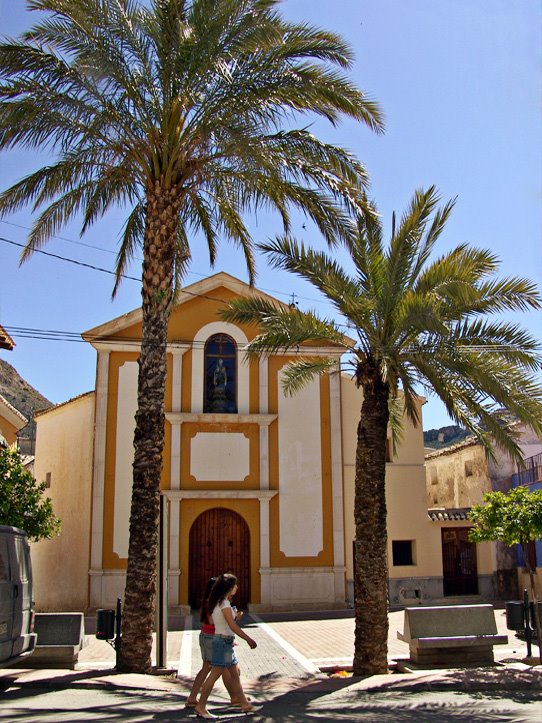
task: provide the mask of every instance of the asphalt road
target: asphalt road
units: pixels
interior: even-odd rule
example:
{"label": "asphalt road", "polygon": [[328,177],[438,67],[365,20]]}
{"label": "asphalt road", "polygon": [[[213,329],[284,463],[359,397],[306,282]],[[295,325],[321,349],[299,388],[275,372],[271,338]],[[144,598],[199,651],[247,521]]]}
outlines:
{"label": "asphalt road", "polygon": [[[273,698],[264,704],[259,712],[250,718],[256,723],[282,723],[290,721],[339,721],[343,723],[362,721],[373,723],[425,723],[455,723],[467,717],[470,723],[513,721],[517,723],[540,723],[542,719],[542,693],[525,691],[459,692],[349,692],[346,688],[330,693],[293,690]],[[0,720],[4,723],[112,722],[117,723],[123,721],[161,723],[198,720],[193,711],[183,707],[184,697],[169,692],[148,690],[96,689],[75,688],[62,690],[50,690],[25,686],[0,693]],[[224,721],[246,721],[248,716],[211,702],[210,708]]]}

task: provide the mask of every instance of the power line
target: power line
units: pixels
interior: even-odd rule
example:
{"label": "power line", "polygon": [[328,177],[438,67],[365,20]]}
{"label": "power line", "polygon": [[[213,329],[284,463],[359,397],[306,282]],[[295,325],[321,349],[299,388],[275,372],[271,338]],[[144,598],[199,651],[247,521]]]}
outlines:
{"label": "power line", "polygon": [[[42,249],[34,248],[33,252],[42,254],[53,258],[71,263],[80,266],[111,275],[117,276],[116,272],[109,269],[107,269],[73,259],[49,252],[45,251]],[[191,292],[184,289],[179,289],[177,293],[180,293],[195,297],[209,300],[224,303],[224,299],[194,292]],[[12,245],[22,248],[26,248],[25,244],[19,243],[1,236],[0,235],[0,240]],[[133,277],[125,274],[119,274],[120,277],[135,281],[141,284],[141,279],[137,277]]]}
{"label": "power line", "polygon": [[[12,338],[24,338],[40,340],[86,343],[94,341],[105,341],[109,344],[122,346],[127,344],[139,347],[142,341],[141,336],[104,339],[101,335],[88,335],[83,339],[81,333],[61,330],[8,326],[2,326]],[[512,347],[498,344],[488,345],[473,344],[454,347],[458,352],[487,353],[503,353],[511,351],[525,351],[520,347]],[[168,346],[177,346],[185,348],[203,348],[207,344],[206,340],[197,341],[190,339],[167,339]],[[415,345],[404,350],[406,354],[420,350],[420,346]],[[422,348],[426,352],[438,346]],[[393,351],[393,349],[382,349],[382,352]],[[344,353],[355,351],[345,349]],[[307,347],[305,351],[311,351],[311,347]],[[289,349],[295,352],[294,345]]]}
{"label": "power line", "polygon": [[[87,248],[96,250],[111,254],[116,255],[115,251],[98,246],[79,241],[58,235],[52,235],[52,237],[62,241]],[[319,299],[303,296],[296,293],[296,297],[301,300],[324,305],[329,306],[329,302],[324,299]],[[258,287],[260,290],[273,295],[278,295],[286,297],[291,297],[291,293],[263,287]],[[0,223],[4,223],[24,230],[31,231],[30,227],[0,219]],[[188,274],[202,278],[206,278],[208,274],[189,270]],[[57,258],[75,263],[77,262],[66,257],[58,256]],[[134,256],[134,259],[142,263],[143,259],[138,256]],[[16,244],[25,249],[26,244]],[[116,272],[110,271],[106,272],[113,274]],[[1,240],[7,240],[2,237],[0,237]],[[126,278],[133,279],[133,277],[124,277]],[[38,248],[34,251],[40,251]],[[134,280],[140,281],[140,278]]]}

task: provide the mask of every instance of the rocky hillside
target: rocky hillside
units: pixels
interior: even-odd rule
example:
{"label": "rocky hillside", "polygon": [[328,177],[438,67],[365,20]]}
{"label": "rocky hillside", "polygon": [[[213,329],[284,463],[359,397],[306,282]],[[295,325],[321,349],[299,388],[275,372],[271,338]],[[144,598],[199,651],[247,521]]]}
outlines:
{"label": "rocky hillside", "polygon": [[424,443],[425,447],[436,449],[447,447],[462,441],[464,439],[472,433],[456,425],[451,425],[441,428],[424,431]]}
{"label": "rocky hillside", "polygon": [[[24,415],[27,419],[31,419],[34,413],[38,411],[52,406],[52,403],[24,380],[12,366],[4,360],[0,358],[0,395],[4,397],[11,405]],[[22,437],[28,439],[33,439],[35,435],[34,424],[33,421],[20,431]]]}

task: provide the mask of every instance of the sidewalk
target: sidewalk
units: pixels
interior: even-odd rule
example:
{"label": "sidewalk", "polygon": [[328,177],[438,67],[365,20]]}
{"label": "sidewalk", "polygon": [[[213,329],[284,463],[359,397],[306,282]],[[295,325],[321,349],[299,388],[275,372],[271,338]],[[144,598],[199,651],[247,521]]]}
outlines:
{"label": "sidewalk", "polygon": [[[351,690],[375,691],[380,690],[412,691],[460,689],[464,690],[513,689],[542,690],[542,667],[525,665],[522,661],[526,654],[526,644],[506,629],[505,611],[496,609],[497,632],[509,635],[509,644],[494,647],[497,666],[483,668],[419,671],[408,674],[393,673],[365,678],[331,678],[321,670],[343,669],[351,667],[354,635],[353,611],[306,613],[301,615],[271,614],[244,618],[242,623],[259,646],[252,652],[241,639],[237,649],[245,690],[263,702],[283,693],[305,690],[337,691],[347,686]],[[117,674],[114,670],[116,652],[105,642],[87,635],[87,646],[80,652],[77,670],[19,669],[0,669],[0,688],[5,690],[14,686],[61,688],[69,686],[142,689],[170,691],[186,697],[194,677],[200,666],[197,623],[189,615],[184,622],[184,630],[168,632],[168,667],[175,671],[171,675],[151,676],[128,674]],[[397,631],[403,627],[403,611],[390,612],[389,653],[390,667],[399,658],[408,658],[408,645],[397,639]],[[214,698],[226,701],[225,690],[217,686]],[[538,648],[533,645],[533,653],[538,654]]]}

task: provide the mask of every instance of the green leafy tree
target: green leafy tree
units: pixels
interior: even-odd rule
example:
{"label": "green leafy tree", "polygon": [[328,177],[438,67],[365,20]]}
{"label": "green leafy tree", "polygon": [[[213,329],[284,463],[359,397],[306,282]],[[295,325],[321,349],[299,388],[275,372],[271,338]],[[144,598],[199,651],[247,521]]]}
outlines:
{"label": "green leafy tree", "polygon": [[195,237],[207,245],[212,263],[215,259],[218,241],[222,236],[242,249],[251,281],[255,278],[252,239],[243,217],[247,210],[260,207],[277,211],[288,230],[292,208],[304,211],[330,243],[350,238],[353,232],[348,211],[357,204],[367,179],[363,168],[348,152],[320,141],[307,130],[295,129],[299,115],[309,111],[336,124],[344,113],[379,132],[383,125],[378,107],[351,83],[345,73],[353,62],[350,48],[337,36],[306,23],[292,24],[282,19],[275,0],[27,0],[28,9],[47,12],[21,39],[0,44],[0,150],[17,146],[54,151],[54,160],[0,194],[0,217],[30,204],[39,211],[23,253],[23,260],[50,239],[64,223],[82,213],[82,233],[113,206],[126,208],[127,218],[118,255],[116,288],[135,251],[142,246],[142,341],[140,353],[133,486],[120,670],[136,672],[150,671],[156,573],[157,525],[164,431],[164,399],[168,321],[175,293],[190,260],[190,240]]}
{"label": "green leafy tree", "polygon": [[[540,434],[542,430],[542,389],[536,381],[540,360],[538,343],[517,324],[487,320],[489,315],[504,311],[540,308],[541,300],[535,284],[520,278],[496,278],[497,260],[491,252],[461,245],[433,261],[430,257],[451,213],[453,201],[440,208],[435,188],[416,192],[398,226],[393,225],[390,243],[384,243],[381,218],[368,210],[359,215],[356,238],[346,243],[350,258],[348,271],[327,255],[283,236],[260,247],[276,268],[287,270],[312,283],[332,305],[339,316],[348,323],[353,339],[344,336],[342,327],[332,319],[318,317],[316,313],[277,305],[260,298],[234,300],[224,318],[240,323],[257,323],[261,331],[249,345],[250,354],[267,355],[293,348],[312,338],[342,346],[358,387],[363,391],[357,437],[355,472],[355,638],[354,673],[361,676],[387,671],[388,601],[387,527],[385,490],[386,444],[389,423],[397,443],[404,411],[413,424],[420,423],[416,389],[434,391],[444,403],[450,417],[476,435],[490,455],[492,439],[518,460],[522,456],[512,429],[499,423],[492,406],[505,407]],[[285,391],[292,394],[316,374],[336,371],[335,361],[326,358],[300,358],[285,369]]]}
{"label": "green leafy tree", "polygon": [[43,496],[46,488],[45,482],[38,483],[24,467],[20,456],[15,447],[0,447],[0,524],[13,526],[25,530],[30,540],[36,541],[45,538],[49,539],[58,535],[60,531],[61,521],[54,515],[51,499]]}
{"label": "green leafy tree", "polygon": [[[468,515],[475,525],[468,534],[472,542],[499,541],[510,547],[521,545],[524,563],[529,575],[532,600],[536,603],[540,598],[536,584],[536,568],[532,565],[527,544],[542,539],[542,490],[529,491],[527,487],[520,486],[507,492],[491,492],[484,494],[484,505],[474,505]],[[538,641],[542,641],[542,629],[537,607],[535,603],[535,622],[537,630]],[[542,664],[542,646],[539,646]]]}

